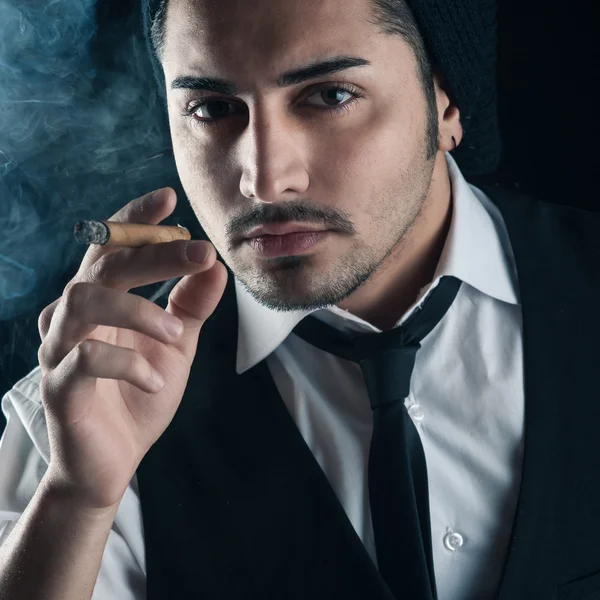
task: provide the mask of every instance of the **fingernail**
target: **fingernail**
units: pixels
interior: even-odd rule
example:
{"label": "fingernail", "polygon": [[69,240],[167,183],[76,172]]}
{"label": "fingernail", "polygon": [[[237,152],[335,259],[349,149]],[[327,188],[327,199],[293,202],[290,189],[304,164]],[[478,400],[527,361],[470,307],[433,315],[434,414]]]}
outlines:
{"label": "fingernail", "polygon": [[186,256],[189,261],[200,263],[204,263],[207,259],[210,253],[210,247],[204,242],[193,242],[186,245]]}
{"label": "fingernail", "polygon": [[160,373],[154,369],[152,369],[151,374],[151,379],[150,384],[153,389],[157,392],[161,390],[165,385],[165,381],[163,377],[162,377]]}

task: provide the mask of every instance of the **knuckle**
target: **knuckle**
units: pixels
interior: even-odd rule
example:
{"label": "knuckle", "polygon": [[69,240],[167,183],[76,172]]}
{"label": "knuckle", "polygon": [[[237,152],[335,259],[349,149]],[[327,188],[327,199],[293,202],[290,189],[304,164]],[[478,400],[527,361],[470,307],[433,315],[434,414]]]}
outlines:
{"label": "knuckle", "polygon": [[188,243],[186,240],[178,240],[161,244],[155,244],[147,246],[142,250],[149,253],[149,260],[160,269],[166,271],[178,268],[183,264],[189,266],[189,262],[186,255],[185,250]]}
{"label": "knuckle", "polygon": [[113,253],[102,255],[96,262],[94,262],[91,266],[89,270],[89,277],[91,281],[95,281],[100,283],[104,283],[108,280],[108,275],[113,258]]}
{"label": "knuckle", "polygon": [[91,266],[89,271],[90,281],[109,286],[113,286],[119,283],[122,279],[123,265],[131,256],[134,249],[126,248],[113,252],[107,253],[102,256]]}
{"label": "knuckle", "polygon": [[50,345],[49,340],[44,341],[38,349],[37,354],[38,362],[41,368],[42,374],[48,373],[56,368],[60,363],[62,359],[58,356],[59,351],[55,343]]}
{"label": "knuckle", "polygon": [[179,261],[180,254],[182,257],[183,255],[180,251],[177,255],[177,257],[174,261],[174,254],[178,249],[172,247],[180,245],[176,242],[168,242],[166,243],[148,245],[140,249],[140,254],[148,264],[152,265],[154,270],[158,272],[167,272],[173,269],[174,265]]}
{"label": "knuckle", "polygon": [[74,365],[77,370],[81,370],[85,372],[99,357],[100,349],[98,345],[92,340],[86,339],[78,343],[73,350],[74,357],[73,358]]}
{"label": "knuckle", "polygon": [[69,313],[76,313],[81,312],[87,303],[88,303],[91,290],[89,284],[82,282],[77,282],[70,287],[63,295],[63,300],[65,308]]}
{"label": "knuckle", "polygon": [[49,329],[53,313],[52,307],[48,306],[41,312],[38,318],[38,330],[42,339],[45,337]]}
{"label": "knuckle", "polygon": [[47,364],[48,364],[46,358],[46,349],[44,344],[42,343],[38,349],[37,356],[38,363],[41,367],[43,373],[46,368]]}
{"label": "knuckle", "polygon": [[54,386],[49,374],[44,374],[40,382],[40,394],[43,402],[46,403],[52,395]]}

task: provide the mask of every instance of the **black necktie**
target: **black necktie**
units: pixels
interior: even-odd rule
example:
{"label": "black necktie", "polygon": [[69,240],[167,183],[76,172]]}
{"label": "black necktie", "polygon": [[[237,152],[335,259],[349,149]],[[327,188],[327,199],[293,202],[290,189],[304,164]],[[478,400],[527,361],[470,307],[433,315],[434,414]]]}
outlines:
{"label": "black necktie", "polygon": [[426,299],[401,326],[379,333],[364,333],[344,332],[310,315],[301,321],[292,332],[318,348],[351,361],[359,363],[366,383],[373,412],[373,430],[369,458],[369,493],[378,566],[380,573],[397,600],[437,600],[433,563],[426,460],[419,435],[404,404],[405,398],[409,395],[412,372],[420,342],[445,315],[455,298],[462,282],[451,276],[444,276]]}

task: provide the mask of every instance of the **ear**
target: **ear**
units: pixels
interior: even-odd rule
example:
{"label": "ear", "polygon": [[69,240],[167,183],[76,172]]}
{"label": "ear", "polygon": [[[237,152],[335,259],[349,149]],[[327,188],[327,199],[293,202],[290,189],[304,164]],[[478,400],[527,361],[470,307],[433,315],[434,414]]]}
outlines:
{"label": "ear", "polygon": [[456,147],[461,143],[463,136],[463,129],[460,120],[460,111],[451,98],[448,88],[441,73],[436,72],[434,75],[434,84],[438,109],[439,139],[438,145],[440,151],[451,151],[455,148],[452,136],[456,141]]}

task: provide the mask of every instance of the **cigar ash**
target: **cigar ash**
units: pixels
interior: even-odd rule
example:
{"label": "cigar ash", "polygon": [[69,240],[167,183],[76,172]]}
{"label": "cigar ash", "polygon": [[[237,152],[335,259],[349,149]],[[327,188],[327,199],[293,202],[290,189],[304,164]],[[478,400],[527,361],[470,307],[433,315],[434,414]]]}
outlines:
{"label": "cigar ash", "polygon": [[86,244],[95,244],[102,245],[106,244],[110,236],[110,232],[108,226],[104,223],[100,221],[87,221],[83,220],[76,223],[74,230],[74,237],[79,243]]}

